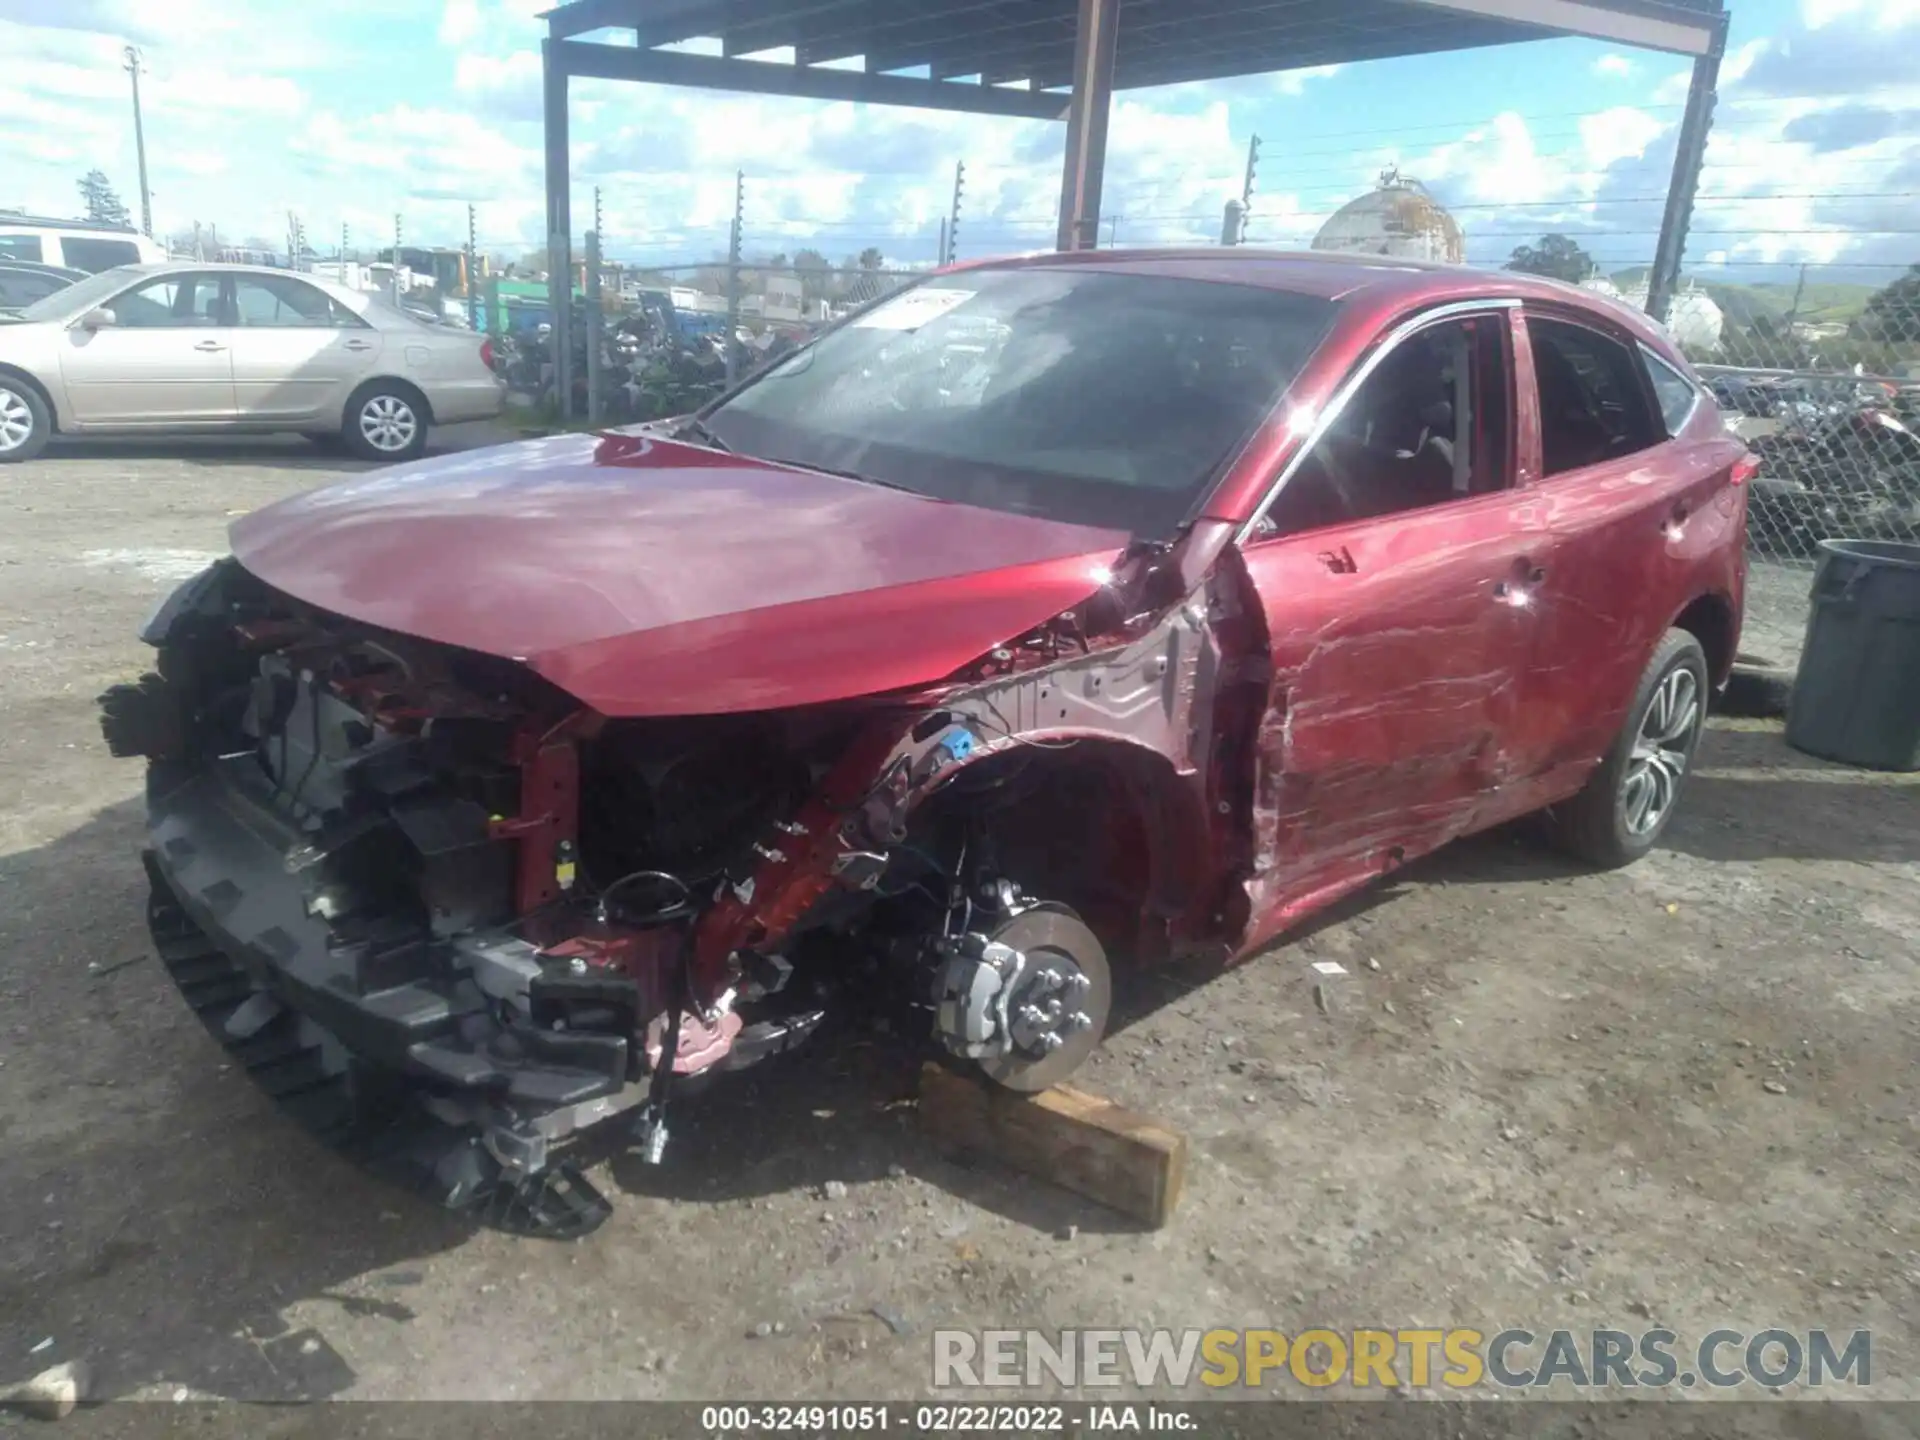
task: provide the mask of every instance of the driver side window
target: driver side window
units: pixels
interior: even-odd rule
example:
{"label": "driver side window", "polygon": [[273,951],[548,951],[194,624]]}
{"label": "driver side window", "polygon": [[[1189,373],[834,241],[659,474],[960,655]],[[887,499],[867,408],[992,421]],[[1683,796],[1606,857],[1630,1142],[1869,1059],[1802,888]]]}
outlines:
{"label": "driver side window", "polygon": [[163,276],[116,296],[107,307],[113,311],[117,328],[130,329],[215,328],[228,323],[221,303],[219,278],[211,275],[189,273]]}
{"label": "driver side window", "polygon": [[1257,533],[1264,536],[1296,534],[1332,525],[1383,517],[1506,488],[1511,482],[1511,394],[1507,315],[1501,311],[1434,324],[1404,339],[1381,359],[1282,487]]}

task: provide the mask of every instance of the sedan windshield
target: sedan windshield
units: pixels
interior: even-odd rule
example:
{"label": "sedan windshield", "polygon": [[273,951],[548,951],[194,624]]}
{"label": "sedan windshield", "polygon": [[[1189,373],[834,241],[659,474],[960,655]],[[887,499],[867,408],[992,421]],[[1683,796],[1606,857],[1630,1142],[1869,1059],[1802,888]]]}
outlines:
{"label": "sedan windshield", "polygon": [[58,321],[85,313],[132,282],[140,273],[135,267],[118,267],[94,274],[35,302],[18,312],[22,321]]}
{"label": "sedan windshield", "polygon": [[916,286],[863,313],[771,370],[705,416],[711,434],[733,451],[862,478],[943,499],[1161,538],[1180,526],[1272,408],[1330,326],[1334,306],[1321,298],[1219,282],[1049,266],[965,272]]}

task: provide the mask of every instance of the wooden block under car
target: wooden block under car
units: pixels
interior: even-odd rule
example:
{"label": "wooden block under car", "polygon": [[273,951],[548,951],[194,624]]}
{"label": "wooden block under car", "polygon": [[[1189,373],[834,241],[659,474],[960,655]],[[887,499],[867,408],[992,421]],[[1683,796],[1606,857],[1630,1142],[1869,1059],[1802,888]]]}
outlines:
{"label": "wooden block under car", "polygon": [[922,1129],[940,1146],[989,1156],[1159,1228],[1168,1224],[1182,1192],[1188,1147],[1184,1134],[1096,1096],[1062,1085],[1028,1096],[958,1074],[931,1060],[922,1069],[919,1104]]}

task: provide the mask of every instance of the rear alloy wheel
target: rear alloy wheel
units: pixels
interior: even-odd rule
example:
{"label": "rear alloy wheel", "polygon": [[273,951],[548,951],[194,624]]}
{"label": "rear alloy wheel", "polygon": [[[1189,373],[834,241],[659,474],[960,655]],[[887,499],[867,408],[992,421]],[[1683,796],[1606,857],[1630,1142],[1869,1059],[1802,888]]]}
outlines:
{"label": "rear alloy wheel", "polygon": [[418,401],[401,389],[379,386],[359,392],[349,404],[344,439],[354,453],[364,459],[392,462],[415,459],[424,452],[428,427]]}
{"label": "rear alloy wheel", "polygon": [[1709,685],[1705,655],[1694,635],[1678,629],[1667,632],[1643,675],[1625,724],[1611,751],[1578,795],[1546,812],[1547,827],[1556,844],[1579,857],[1610,869],[1633,862],[1651,849],[1670,822],[1692,763],[1706,717]]}
{"label": "rear alloy wheel", "polygon": [[30,386],[0,377],[0,463],[20,462],[32,459],[44,449],[52,428],[45,402]]}

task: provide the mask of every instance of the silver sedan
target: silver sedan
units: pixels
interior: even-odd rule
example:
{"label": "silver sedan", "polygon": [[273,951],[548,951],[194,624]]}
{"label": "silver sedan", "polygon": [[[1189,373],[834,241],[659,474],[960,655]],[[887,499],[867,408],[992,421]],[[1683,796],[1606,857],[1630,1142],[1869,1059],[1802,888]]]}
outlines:
{"label": "silver sedan", "polygon": [[117,268],[89,277],[0,321],[0,463],[29,459],[56,433],[128,434],[290,431],[342,439],[354,453],[371,460],[405,460],[422,453],[430,425],[490,418],[501,411],[504,394],[483,335],[419,322],[380,299],[292,272],[261,267],[178,262]]}

